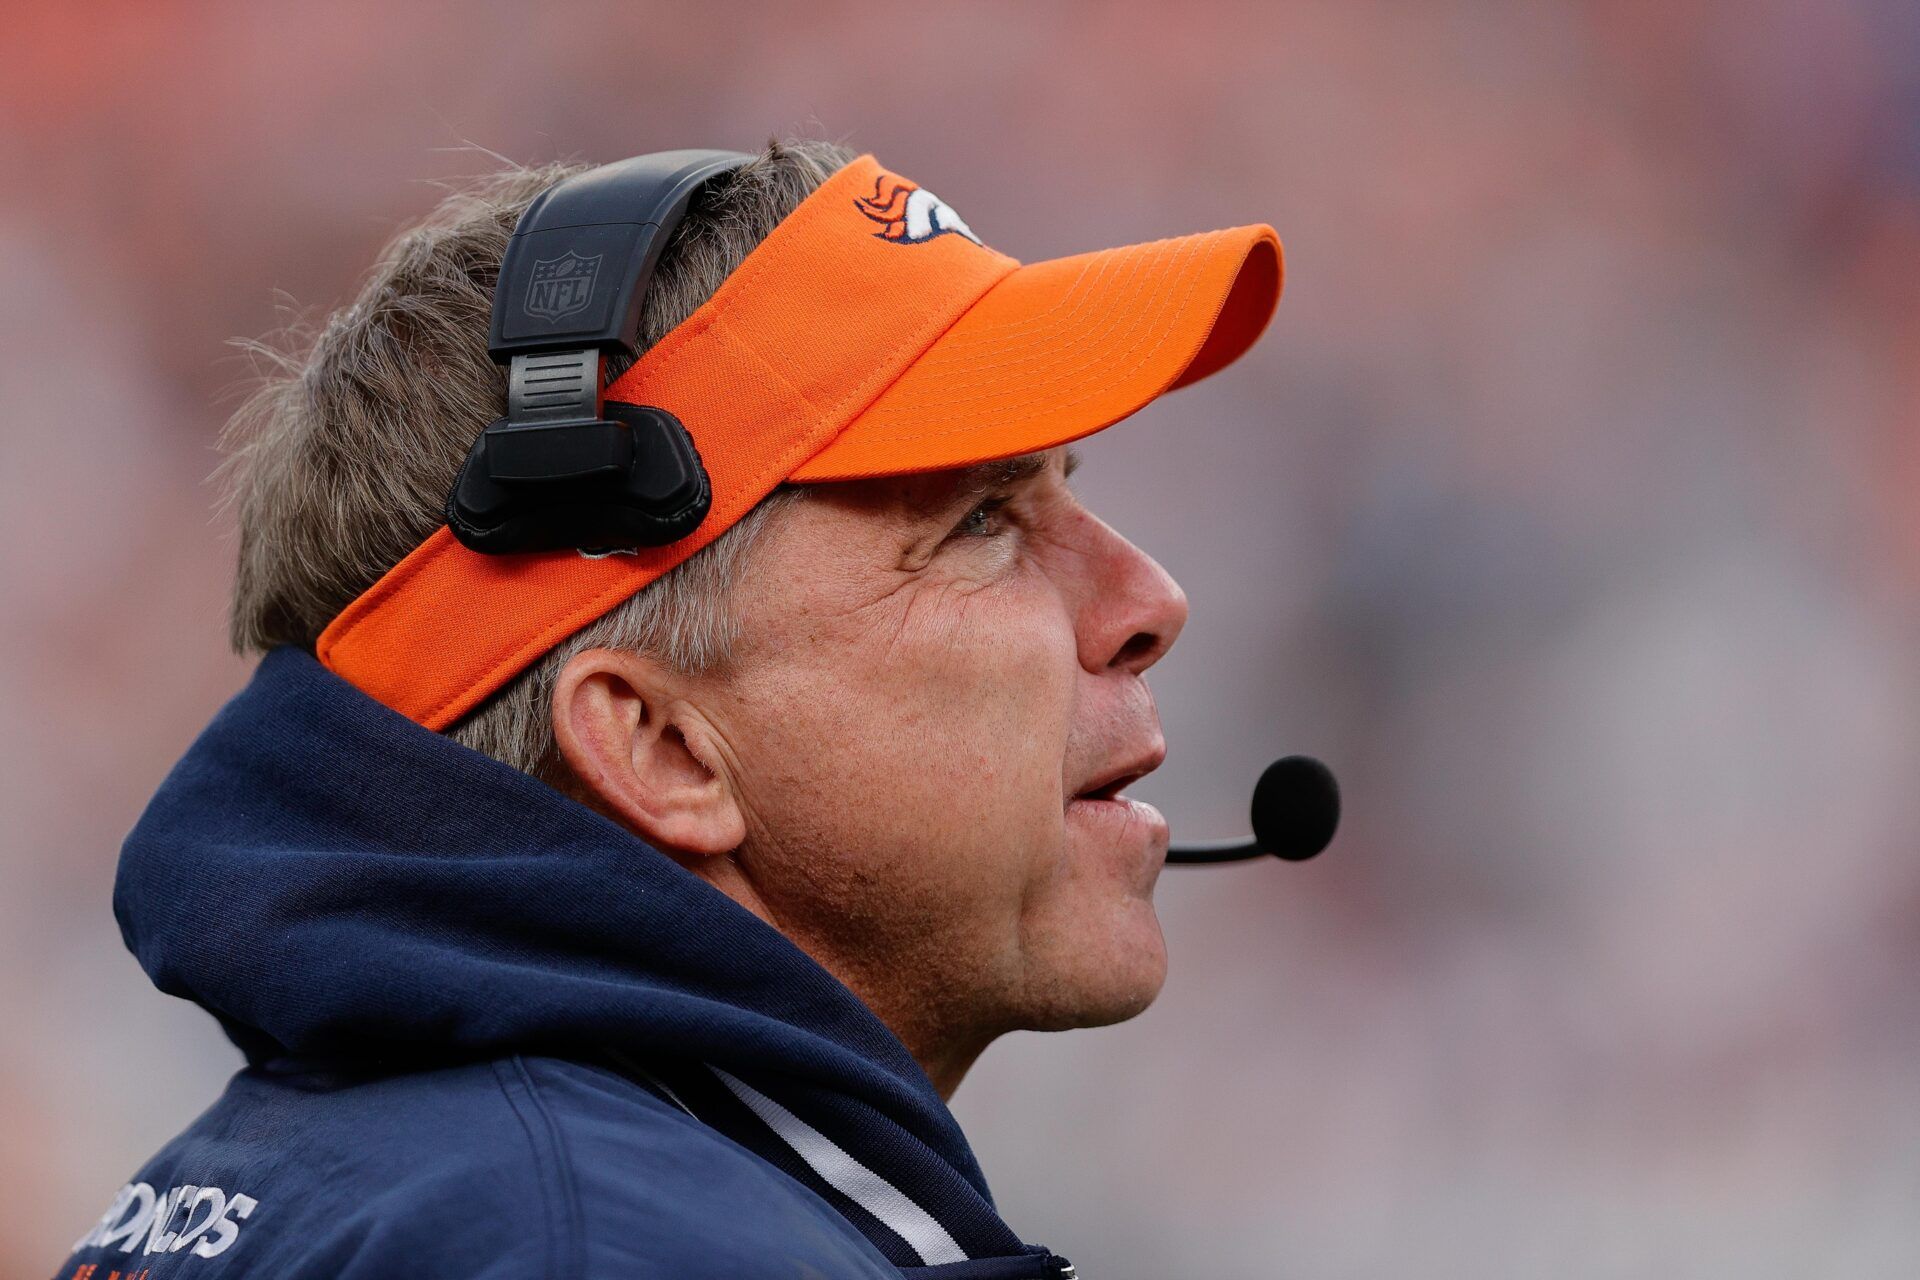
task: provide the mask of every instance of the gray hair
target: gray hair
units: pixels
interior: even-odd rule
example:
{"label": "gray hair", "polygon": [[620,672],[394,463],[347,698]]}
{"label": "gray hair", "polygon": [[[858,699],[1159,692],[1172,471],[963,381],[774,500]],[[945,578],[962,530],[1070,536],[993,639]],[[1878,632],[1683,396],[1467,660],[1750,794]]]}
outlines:
{"label": "gray hair", "polygon": [[[485,352],[492,296],[508,236],[535,195],[587,165],[555,163],[508,169],[456,185],[431,213],[387,244],[355,301],[315,328],[295,325],[273,341],[242,342],[264,373],[225,428],[220,476],[239,527],[238,567],[231,612],[231,641],[241,653],[294,644],[310,651],[329,621],[441,524],[444,498],[480,428],[504,412],[506,378]],[[596,646],[647,652],[683,671],[704,671],[728,660],[737,625],[728,600],[759,533],[804,490],[783,485],[708,547],[551,651],[446,732],[459,742],[559,786],[567,777],[552,736],[549,703],[559,671],[574,654]],[[704,186],[663,253],[643,301],[638,348],[643,352],[686,319],[799,202],[854,157],[843,146],[822,142],[771,142],[753,162]],[[610,357],[607,377],[616,378],[632,362]]]}

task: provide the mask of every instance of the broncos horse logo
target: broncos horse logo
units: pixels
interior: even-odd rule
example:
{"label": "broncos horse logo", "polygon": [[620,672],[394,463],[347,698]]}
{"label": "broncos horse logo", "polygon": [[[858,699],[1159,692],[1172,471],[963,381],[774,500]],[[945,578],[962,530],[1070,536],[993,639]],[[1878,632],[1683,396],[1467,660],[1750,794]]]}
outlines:
{"label": "broncos horse logo", "polygon": [[891,242],[905,244],[921,243],[945,234],[959,234],[977,244],[982,243],[954,209],[925,188],[892,174],[883,174],[877,179],[874,195],[855,199],[856,206],[865,216],[883,225],[875,236]]}

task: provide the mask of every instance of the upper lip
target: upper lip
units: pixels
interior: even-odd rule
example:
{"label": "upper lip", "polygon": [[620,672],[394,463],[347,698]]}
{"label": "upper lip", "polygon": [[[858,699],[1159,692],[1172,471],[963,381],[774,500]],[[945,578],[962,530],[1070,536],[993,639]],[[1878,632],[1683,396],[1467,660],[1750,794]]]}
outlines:
{"label": "upper lip", "polygon": [[1164,741],[1156,739],[1147,749],[1095,775],[1073,795],[1074,799],[1100,798],[1111,799],[1124,788],[1150,773],[1164,761],[1166,753]]}

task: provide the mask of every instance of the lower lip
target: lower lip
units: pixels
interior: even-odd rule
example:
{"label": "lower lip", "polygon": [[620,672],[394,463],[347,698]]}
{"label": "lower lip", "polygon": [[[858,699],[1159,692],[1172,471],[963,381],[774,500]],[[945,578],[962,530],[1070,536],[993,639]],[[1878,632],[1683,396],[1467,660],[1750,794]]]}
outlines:
{"label": "lower lip", "polygon": [[1153,805],[1123,796],[1101,799],[1078,797],[1068,801],[1067,812],[1084,820],[1115,828],[1120,835],[1132,832],[1156,849],[1164,851],[1169,837],[1167,821]]}

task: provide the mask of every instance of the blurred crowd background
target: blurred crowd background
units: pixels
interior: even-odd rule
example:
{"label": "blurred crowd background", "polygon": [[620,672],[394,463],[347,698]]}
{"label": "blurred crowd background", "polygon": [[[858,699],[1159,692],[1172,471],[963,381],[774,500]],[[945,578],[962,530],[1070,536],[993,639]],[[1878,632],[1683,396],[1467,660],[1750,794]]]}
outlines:
{"label": "blurred crowd background", "polygon": [[771,134],[840,137],[935,188],[993,245],[1026,260],[1241,222],[1272,221],[1287,244],[1288,291],[1269,337],[1233,372],[1166,400],[1088,447],[1082,493],[1184,582],[1193,621],[1155,680],[1173,755],[1142,788],[1186,837],[1237,834],[1258,767],[1287,750],[1322,754],[1344,780],[1348,826],[1320,863],[1168,870],[1157,891],[1173,973],[1150,1012],[1111,1030],[1011,1037],[987,1054],[954,1100],[1013,1226],[1073,1257],[1087,1277],[1887,1277],[1920,1274],[1920,78],[1920,8],[1910,0],[1318,0],[1237,4],[492,4],[8,3],[0,27],[0,542],[0,1277],[48,1275],[141,1159],[212,1100],[238,1059],[207,1015],[153,992],[121,946],[108,901],[118,843],[173,759],[248,671],[223,640],[234,541],[206,478],[249,365],[229,343],[344,302],[384,239],[437,200],[435,182],[512,160],[611,159],[672,145],[755,146]]}

